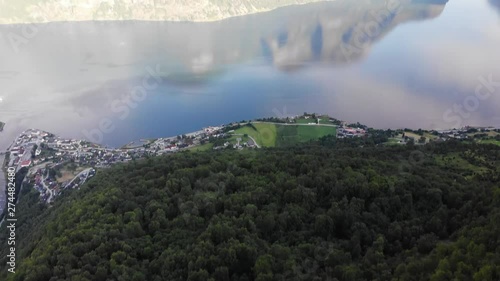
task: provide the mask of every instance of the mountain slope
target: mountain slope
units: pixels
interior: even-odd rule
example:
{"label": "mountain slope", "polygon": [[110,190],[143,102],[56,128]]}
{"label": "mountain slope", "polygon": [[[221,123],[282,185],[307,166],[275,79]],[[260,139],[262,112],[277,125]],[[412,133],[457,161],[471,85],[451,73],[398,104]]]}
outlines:
{"label": "mountain slope", "polygon": [[180,1],[136,0],[118,0],[110,1],[88,0],[66,1],[44,0],[5,0],[0,2],[0,24],[31,23],[62,21],[114,20],[154,20],[177,21],[214,21],[236,16],[268,11],[284,6],[318,2],[322,0],[208,0],[200,1],[184,0]]}
{"label": "mountain slope", "polygon": [[[500,276],[499,209],[500,197],[499,182],[500,152],[497,145],[467,145],[448,141],[443,144],[422,147],[396,147],[334,148],[316,145],[306,145],[280,149],[199,153],[185,153],[139,161],[101,172],[82,189],[66,195],[51,208],[45,210],[33,202],[36,198],[33,191],[25,194],[19,206],[20,217],[18,266],[16,275],[0,276],[2,280],[372,280],[482,280],[498,280]],[[5,255],[2,251],[0,264],[5,265]],[[421,160],[415,162],[415,155],[425,155]],[[0,240],[3,245],[6,238],[4,233]]]}

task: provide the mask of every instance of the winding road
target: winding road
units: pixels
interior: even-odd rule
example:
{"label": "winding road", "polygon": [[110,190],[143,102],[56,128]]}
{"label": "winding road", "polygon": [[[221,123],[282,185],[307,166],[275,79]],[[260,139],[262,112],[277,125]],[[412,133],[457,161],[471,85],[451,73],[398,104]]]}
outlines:
{"label": "winding road", "polygon": [[69,183],[64,186],[64,190],[65,189],[72,184],[75,180],[79,179],[82,175],[85,175],[85,179],[83,180],[82,180],[81,184],[85,183],[89,176],[89,173],[94,169],[92,168],[87,168],[74,177]]}
{"label": "winding road", "polygon": [[47,203],[50,203],[52,201],[53,195],[53,191],[46,185],[45,181],[48,180],[49,176],[49,173],[47,173],[47,176],[41,181],[44,188],[49,194],[49,198],[47,199]]}
{"label": "winding road", "polygon": [[[248,137],[249,138],[254,142],[257,148],[261,148],[261,146],[256,142],[254,138],[249,135],[247,135]],[[234,136],[244,136],[244,134],[231,134]]]}

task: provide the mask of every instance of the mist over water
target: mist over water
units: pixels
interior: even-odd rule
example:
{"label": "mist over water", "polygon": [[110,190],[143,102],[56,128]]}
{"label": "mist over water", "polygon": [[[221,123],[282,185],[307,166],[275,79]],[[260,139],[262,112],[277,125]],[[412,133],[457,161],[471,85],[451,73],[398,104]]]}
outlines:
{"label": "mist over water", "polygon": [[[469,1],[465,0],[443,1],[404,0],[390,6],[383,0],[353,1],[338,1],[283,8],[274,11],[208,23],[141,22],[137,21],[51,23],[32,25],[0,25],[0,98],[0,120],[7,123],[4,132],[0,133],[0,150],[5,149],[20,131],[30,128],[38,128],[71,138],[98,138],[104,145],[119,146],[138,139],[177,135],[197,130],[202,127],[253,118],[299,114],[305,111],[325,113],[338,118],[380,128],[413,128],[436,129],[461,125],[500,126],[500,99],[495,87],[487,97],[475,98],[475,91],[482,80],[500,81],[500,17],[498,0]],[[93,135],[103,122],[110,123],[112,128],[100,136]],[[146,93],[135,99],[139,86]],[[455,111],[456,106],[463,107],[462,112]],[[145,78],[151,86],[144,87]]]}

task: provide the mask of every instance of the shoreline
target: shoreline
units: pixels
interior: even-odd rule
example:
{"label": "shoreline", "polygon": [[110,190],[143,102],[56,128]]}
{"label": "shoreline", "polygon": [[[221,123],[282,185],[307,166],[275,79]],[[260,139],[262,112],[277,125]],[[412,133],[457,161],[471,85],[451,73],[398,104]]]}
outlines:
{"label": "shoreline", "polygon": [[[132,149],[139,148],[146,144],[152,144],[156,140],[160,139],[164,139],[168,140],[177,138],[177,136],[184,135],[190,137],[204,132],[204,128],[192,132],[182,133],[173,136],[152,138],[142,138],[129,141],[127,143],[118,145],[108,145],[100,143],[92,143],[95,145],[109,149],[120,150],[128,150]],[[269,123],[283,125],[311,125],[309,124],[283,123],[277,123],[262,121],[252,120],[248,120],[252,123]],[[15,143],[16,139],[15,139],[5,148],[4,152],[0,146],[0,157],[6,155]],[[419,129],[407,128],[372,128],[367,126],[368,128],[380,130],[403,130],[407,129],[412,130],[417,130]],[[500,127],[494,126],[468,126],[471,128],[478,128],[476,129],[486,128],[495,130],[499,130]],[[442,133],[443,132],[457,130],[459,129],[447,128],[449,129],[437,129],[433,130],[423,129],[421,130],[428,131],[434,131]],[[318,124],[321,126],[325,126],[332,127],[336,125],[328,124]],[[220,126],[228,126],[238,122],[233,122]],[[2,170],[5,167],[3,159],[1,163]],[[84,141],[89,141],[84,139],[80,139]]]}
{"label": "shoreline", "polygon": [[[214,127],[210,126],[193,132],[166,137],[151,139],[141,138],[118,148],[90,142],[83,139],[68,139],[37,129],[29,129],[19,135],[9,147],[13,150],[6,153],[14,153],[13,166],[17,166],[17,171],[24,167],[38,167],[51,159],[56,159],[57,165],[66,163],[71,160],[83,167],[105,168],[117,163],[122,163],[141,158],[161,155],[194,149],[223,149],[229,147],[236,149],[270,147],[275,147],[277,138],[289,137],[293,135],[279,135],[278,130],[274,130],[274,134],[267,137],[274,140],[268,143],[261,138],[263,130],[270,130],[268,126],[257,126],[261,123],[276,126],[319,127],[335,127],[335,129],[306,131],[302,132],[308,140],[317,139],[329,135],[336,139],[350,138],[368,136],[370,129],[376,131],[385,137],[378,144],[385,145],[399,144],[404,145],[410,142],[421,145],[435,141],[446,141],[450,139],[474,139],[480,128],[466,127],[442,132],[422,130],[403,130],[396,132],[371,128],[359,123],[349,123],[328,116],[328,123],[320,123],[327,118],[316,118],[312,119],[307,115],[277,120],[272,118],[230,123]],[[0,161],[2,165],[0,173],[0,211],[3,213],[8,196],[5,192],[7,186],[6,160],[7,154],[0,154]],[[491,137],[500,137],[500,130],[493,127],[483,127],[484,132],[493,130]],[[46,143],[45,148],[51,148],[42,155],[43,146],[34,152],[34,146]],[[41,190],[41,185],[37,181],[37,188],[43,196],[41,200],[47,200],[46,193]],[[300,141],[298,129],[295,136],[297,143],[307,140]],[[50,187],[58,192],[62,186],[58,185]],[[500,139],[492,139],[493,143],[500,145]],[[53,192],[50,196],[47,203],[51,202]],[[279,145],[288,145],[292,143],[286,142]],[[236,136],[245,136],[245,140]],[[40,159],[32,160],[40,155]],[[475,128],[475,132],[468,131]],[[248,128],[255,130],[250,132]]]}

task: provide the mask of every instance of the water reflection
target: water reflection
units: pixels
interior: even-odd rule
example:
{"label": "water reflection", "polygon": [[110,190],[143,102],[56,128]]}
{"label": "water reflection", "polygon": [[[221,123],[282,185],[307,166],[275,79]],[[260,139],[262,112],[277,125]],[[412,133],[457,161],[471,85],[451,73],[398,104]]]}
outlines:
{"label": "water reflection", "polygon": [[[356,1],[339,0],[279,9],[272,12],[234,18],[212,23],[112,22],[55,23],[35,26],[36,30],[24,41],[11,41],[24,33],[22,26],[0,26],[0,52],[2,59],[0,74],[3,101],[0,105],[0,120],[7,122],[6,132],[0,135],[0,147],[6,144],[19,131],[33,126],[73,137],[83,137],[82,130],[93,130],[103,118],[110,118],[117,129],[105,136],[104,142],[114,145],[122,144],[134,139],[179,134],[204,126],[237,120],[273,115],[276,109],[287,108],[288,112],[318,111],[380,127],[429,127],[434,123],[443,123],[443,112],[455,103],[460,102],[474,89],[477,75],[500,74],[496,51],[500,45],[497,27],[490,24],[487,33],[483,24],[492,22],[491,18],[484,16],[481,23],[470,23],[462,12],[473,5],[463,0],[456,0],[451,9],[443,0],[368,0]],[[147,99],[134,105],[125,121],[113,107],[113,103],[124,102],[150,69],[158,67],[161,84],[149,92]],[[492,99],[467,121],[474,124],[495,125],[499,102]],[[487,14],[485,6],[475,5],[479,12]],[[447,5],[448,17],[439,17]],[[463,25],[455,33],[456,23]]]}
{"label": "water reflection", "polygon": [[500,12],[500,0],[488,0],[491,5],[492,6]]}
{"label": "water reflection", "polygon": [[[262,57],[271,62],[277,67],[287,69],[317,61],[333,64],[355,61],[366,54],[372,45],[401,23],[437,17],[444,10],[444,3],[425,3],[415,0],[375,0],[355,1],[341,0],[332,2],[321,3],[279,9],[273,12],[234,18],[212,23],[121,22],[103,23],[92,22],[51,24],[37,26],[35,37],[25,44],[21,42],[10,46],[2,45],[0,50],[6,54],[7,71],[15,72],[24,72],[29,65],[43,66],[43,76],[49,73],[65,73],[69,70],[77,72],[88,72],[96,66],[109,70],[141,66],[148,63],[160,62],[172,76],[189,83],[194,79],[210,79],[212,74],[229,65],[239,64]],[[4,26],[0,28],[7,34],[22,34],[23,30],[17,27]]]}
{"label": "water reflection", "polygon": [[265,49],[270,51],[271,60],[277,67],[286,68],[297,66],[313,61],[333,64],[353,62],[364,56],[370,49],[373,44],[381,39],[392,30],[402,23],[414,20],[424,20],[439,16],[444,9],[446,1],[437,0],[425,1],[413,0],[415,1],[362,1],[352,5],[353,1],[335,1],[335,3],[324,4],[316,12],[296,16],[281,33],[273,34],[264,40]]}

